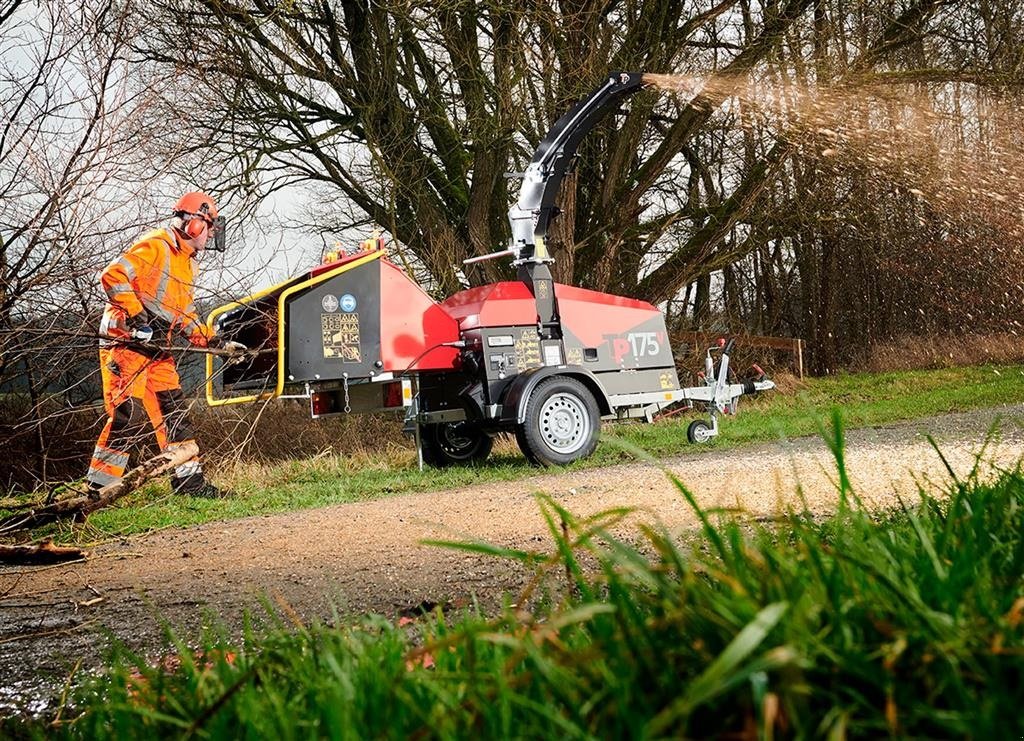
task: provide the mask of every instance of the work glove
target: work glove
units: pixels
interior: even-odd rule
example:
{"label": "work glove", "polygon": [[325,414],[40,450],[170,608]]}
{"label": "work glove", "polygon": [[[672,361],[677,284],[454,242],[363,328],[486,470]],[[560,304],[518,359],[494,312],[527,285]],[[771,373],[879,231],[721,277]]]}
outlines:
{"label": "work glove", "polygon": [[153,328],[147,325],[142,325],[131,330],[131,337],[136,340],[144,343],[148,343],[152,340],[154,333]]}
{"label": "work glove", "polygon": [[240,354],[247,351],[248,347],[242,343],[235,341],[227,340],[221,336],[215,335],[208,340],[208,347],[215,349],[225,350],[234,354]]}
{"label": "work glove", "polygon": [[126,324],[132,338],[138,341],[145,343],[150,342],[154,335],[154,329],[150,324],[148,313],[144,309],[137,314],[127,319]]}
{"label": "work glove", "polygon": [[149,342],[154,339],[168,341],[171,331],[170,323],[159,317],[150,317],[144,309],[132,317],[128,318],[126,324],[132,337],[141,342]]}
{"label": "work glove", "polygon": [[232,354],[226,360],[226,364],[239,364],[245,362],[246,356],[245,354],[248,350],[247,346],[242,343],[235,341],[226,341],[223,345],[223,349],[228,351]]}

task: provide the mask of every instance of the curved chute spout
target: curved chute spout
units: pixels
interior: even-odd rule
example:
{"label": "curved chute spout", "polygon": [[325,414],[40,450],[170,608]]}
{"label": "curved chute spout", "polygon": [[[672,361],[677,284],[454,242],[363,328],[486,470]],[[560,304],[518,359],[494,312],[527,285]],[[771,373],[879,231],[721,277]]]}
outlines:
{"label": "curved chute spout", "polygon": [[553,279],[547,263],[553,262],[545,241],[551,221],[559,212],[555,202],[563,179],[583,138],[610,112],[616,109],[621,101],[647,85],[665,86],[671,80],[673,87],[695,93],[698,81],[683,76],[650,75],[644,73],[615,71],[610,74],[603,83],[556,121],[537,148],[530,164],[525,171],[517,203],[507,212],[512,234],[508,250],[488,256],[471,258],[467,263],[502,255],[513,255],[519,278],[529,286],[536,300],[540,334],[544,340],[562,337]]}
{"label": "curved chute spout", "polygon": [[576,104],[553,125],[535,151],[532,161],[525,171],[517,203],[508,212],[512,235],[509,248],[517,255],[516,264],[553,261],[545,247],[545,239],[552,219],[558,212],[555,202],[561,183],[581,141],[605,115],[623,100],[647,84],[642,73],[630,72],[612,72],[602,85]]}

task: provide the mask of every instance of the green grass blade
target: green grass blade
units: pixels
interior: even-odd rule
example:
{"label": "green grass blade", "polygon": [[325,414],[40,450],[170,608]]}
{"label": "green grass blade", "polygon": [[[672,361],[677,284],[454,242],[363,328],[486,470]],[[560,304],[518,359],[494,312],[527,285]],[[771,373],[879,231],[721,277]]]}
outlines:
{"label": "green grass blade", "polygon": [[694,708],[710,699],[723,690],[732,673],[736,671],[737,667],[758,648],[789,608],[788,603],[780,602],[769,605],[762,609],[748,625],[743,628],[722,652],[700,675],[690,682],[683,695],[651,720],[646,729],[646,735],[659,736],[669,731],[671,726],[687,716]]}

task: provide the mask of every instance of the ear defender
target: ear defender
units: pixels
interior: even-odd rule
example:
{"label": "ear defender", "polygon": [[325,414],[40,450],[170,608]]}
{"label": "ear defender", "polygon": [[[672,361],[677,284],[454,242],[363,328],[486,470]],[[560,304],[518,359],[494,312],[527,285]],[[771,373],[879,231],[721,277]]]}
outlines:
{"label": "ear defender", "polygon": [[187,234],[189,238],[194,238],[200,236],[207,227],[207,223],[205,219],[201,218],[193,217],[186,222],[183,231]]}
{"label": "ear defender", "polygon": [[183,233],[186,238],[192,239],[202,235],[204,229],[209,227],[206,219],[186,213],[179,213],[174,216],[171,223],[172,227]]}

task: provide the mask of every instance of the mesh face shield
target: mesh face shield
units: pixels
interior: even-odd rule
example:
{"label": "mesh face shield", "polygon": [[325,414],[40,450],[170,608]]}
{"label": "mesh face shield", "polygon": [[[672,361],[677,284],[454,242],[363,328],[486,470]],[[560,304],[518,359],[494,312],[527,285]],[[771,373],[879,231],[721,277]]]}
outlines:
{"label": "mesh face shield", "polygon": [[206,249],[220,252],[224,252],[226,248],[226,221],[225,217],[221,215],[216,217],[209,228],[212,240],[207,244]]}

